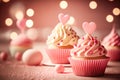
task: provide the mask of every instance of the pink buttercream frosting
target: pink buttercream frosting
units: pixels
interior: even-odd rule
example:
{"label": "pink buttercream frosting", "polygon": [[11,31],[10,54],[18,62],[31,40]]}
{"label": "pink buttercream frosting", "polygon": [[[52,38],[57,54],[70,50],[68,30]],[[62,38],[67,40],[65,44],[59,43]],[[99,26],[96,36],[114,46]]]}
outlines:
{"label": "pink buttercream frosting", "polygon": [[74,47],[71,51],[71,56],[80,57],[84,57],[82,58],[87,57],[97,57],[106,55],[106,48],[105,50],[104,46],[101,45],[100,41],[99,41],[95,38],[90,35],[91,34],[87,34],[78,40],[78,44],[75,46]]}
{"label": "pink buttercream frosting", "polygon": [[110,33],[110,34],[107,35],[103,40],[103,44],[106,46],[119,46],[120,48],[120,37],[118,33],[116,31],[115,27],[113,27]]}
{"label": "pink buttercream frosting", "polygon": [[13,45],[17,46],[30,45],[32,44],[32,41],[28,38],[27,37],[25,34],[21,33],[22,34],[18,35],[18,37],[13,40],[12,40],[10,44]]}

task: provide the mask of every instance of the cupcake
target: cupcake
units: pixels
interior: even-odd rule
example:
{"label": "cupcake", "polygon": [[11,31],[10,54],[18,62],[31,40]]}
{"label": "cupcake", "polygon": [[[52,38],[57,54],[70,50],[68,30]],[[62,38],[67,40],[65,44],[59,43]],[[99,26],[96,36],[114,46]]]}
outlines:
{"label": "cupcake", "polygon": [[19,34],[17,38],[12,40],[10,43],[10,52],[12,56],[16,56],[14,55],[18,52],[22,53],[26,50],[32,48],[32,41],[28,38],[27,37],[25,34],[21,33],[22,34]]}
{"label": "cupcake", "polygon": [[[60,14],[59,15],[60,22],[55,26],[55,28],[51,31],[53,32],[49,35],[47,40],[46,43],[48,46],[48,48],[46,50],[47,53],[50,58],[51,62],[54,63],[61,64],[65,64],[69,63],[68,58],[70,55],[70,51],[77,42],[79,38],[79,37],[76,33],[72,28],[71,25],[70,25],[66,23],[67,21],[66,22],[62,22],[62,20],[63,18],[68,18],[69,20],[69,16],[68,15]],[[62,16],[64,17],[62,18],[61,20],[60,16]],[[64,16],[68,16],[66,17],[65,17]]]}
{"label": "cupcake", "polygon": [[26,50],[32,48],[32,42],[25,34],[25,27],[26,19],[20,19],[22,20],[17,20],[16,24],[17,26],[21,32],[15,39],[11,40],[9,50],[10,48],[10,52],[11,56],[15,56],[15,54],[19,52],[20,53],[22,53]]}
{"label": "cupcake", "polygon": [[[95,30],[91,30],[91,29],[96,27],[95,23],[91,22],[92,23],[85,22],[84,24],[83,22],[83,27],[85,31],[86,33],[87,31],[87,34],[79,39],[77,45],[73,47],[75,48],[71,49],[70,53],[71,55],[71,57],[69,57],[69,60],[72,67],[73,73],[78,76],[100,76],[104,75],[105,70],[108,62],[109,60],[108,56],[107,58],[106,56],[106,52],[107,54],[106,50],[103,45],[101,45],[100,41],[97,40],[97,38],[92,36],[91,33]],[[86,28],[84,27],[85,25],[86,27]],[[88,30],[90,29],[91,31]]]}
{"label": "cupcake", "polygon": [[107,35],[103,40],[103,44],[107,50],[107,56],[109,56],[111,61],[120,61],[120,36],[119,35],[116,31],[115,27],[113,26],[112,30],[111,30],[110,34]]}

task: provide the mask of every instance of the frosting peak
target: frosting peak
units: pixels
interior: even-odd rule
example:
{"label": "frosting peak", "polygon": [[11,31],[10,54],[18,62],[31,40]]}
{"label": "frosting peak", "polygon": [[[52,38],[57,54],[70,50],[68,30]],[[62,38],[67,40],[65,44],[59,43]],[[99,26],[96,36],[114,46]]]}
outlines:
{"label": "frosting peak", "polygon": [[120,46],[120,37],[117,32],[115,28],[116,27],[113,27],[110,33],[110,34],[107,35],[103,40],[103,44],[107,46]]}
{"label": "frosting peak", "polygon": [[55,28],[54,28],[52,32],[48,37],[47,44],[49,48],[56,48],[62,46],[74,46],[77,42],[79,38],[79,37],[76,33],[71,27],[69,24],[62,25],[62,23],[58,23]]}
{"label": "frosting peak", "polygon": [[106,55],[106,51],[104,47],[104,45],[103,47],[100,43],[100,41],[99,41],[95,38],[90,35],[91,34],[87,34],[78,40],[78,44],[75,46],[74,47],[71,51],[71,56],[82,57],[97,57]]}

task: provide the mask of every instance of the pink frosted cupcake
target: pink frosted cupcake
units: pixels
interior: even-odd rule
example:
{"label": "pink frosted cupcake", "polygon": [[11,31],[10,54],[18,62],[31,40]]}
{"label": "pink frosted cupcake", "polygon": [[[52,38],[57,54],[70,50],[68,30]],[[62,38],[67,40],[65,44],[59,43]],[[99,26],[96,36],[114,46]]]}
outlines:
{"label": "pink frosted cupcake", "polygon": [[17,37],[18,38],[16,38],[12,40],[11,39],[10,46],[10,52],[12,56],[16,56],[14,55],[19,52],[20,53],[22,54],[25,50],[32,48],[32,41],[25,35],[25,31],[26,25],[25,26],[26,22],[26,20],[24,17],[23,19],[17,20],[16,24],[18,28],[21,32]]}
{"label": "pink frosted cupcake", "polygon": [[109,35],[106,36],[103,40],[103,44],[107,50],[107,56],[109,56],[111,61],[120,61],[120,37],[117,32],[116,33],[115,27],[113,27]]}
{"label": "pink frosted cupcake", "polygon": [[[101,45],[100,41],[99,41],[95,38],[91,36],[91,33],[90,35],[88,30],[88,33],[84,36],[78,40],[78,44],[75,46],[74,47],[71,51],[71,57],[69,57],[69,60],[73,70],[73,73],[78,76],[100,76],[104,75],[105,70],[108,62],[109,60],[109,58],[104,55],[106,55],[106,51],[104,47],[104,46]],[[95,27],[95,23],[91,22],[92,23],[87,23],[87,22],[84,24],[89,24],[87,25],[89,30],[89,27],[92,27],[92,26],[88,26],[91,24],[92,24],[94,28]],[[87,33],[87,30],[86,31]]]}
{"label": "pink frosted cupcake", "polygon": [[[59,21],[61,22],[57,24],[50,35],[49,35],[46,44],[47,42],[48,48],[47,50],[46,48],[46,51],[48,55],[49,56],[52,63],[65,64],[69,63],[68,58],[70,55],[70,49],[74,48],[73,47],[77,42],[79,38],[79,37],[76,33],[72,28],[71,25],[64,23],[63,25],[63,22]],[[63,14],[59,14],[60,17],[60,15],[64,16]],[[70,17],[68,15],[64,15],[66,16]]]}
{"label": "pink frosted cupcake", "polygon": [[12,56],[16,56],[14,55],[18,52],[22,53],[26,50],[32,48],[32,41],[28,38],[27,37],[24,33],[22,33],[18,35],[18,37],[10,42],[10,52]]}

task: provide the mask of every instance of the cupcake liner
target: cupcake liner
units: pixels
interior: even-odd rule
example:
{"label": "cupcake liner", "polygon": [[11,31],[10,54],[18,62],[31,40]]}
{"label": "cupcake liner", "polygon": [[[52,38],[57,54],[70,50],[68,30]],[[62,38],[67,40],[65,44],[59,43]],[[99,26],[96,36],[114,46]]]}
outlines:
{"label": "cupcake liner", "polygon": [[110,60],[113,61],[120,61],[120,49],[110,49],[112,50],[107,50],[107,55],[106,56],[110,57]]}
{"label": "cupcake liner", "polygon": [[70,49],[46,49],[46,51],[52,63],[59,64],[68,64],[69,62],[68,58],[70,55]]}
{"label": "cupcake liner", "polygon": [[69,56],[69,60],[73,70],[73,73],[78,76],[92,76],[90,77],[95,76],[100,76],[104,75],[105,70],[108,62],[109,60],[109,58],[103,59],[97,59],[89,60],[91,59],[87,60],[74,59],[70,57]]}
{"label": "cupcake liner", "polygon": [[31,46],[26,47],[20,46],[10,46],[10,48],[9,48],[11,56],[13,56],[18,52],[22,53],[26,50],[32,48]]}

